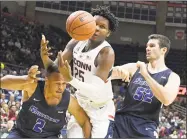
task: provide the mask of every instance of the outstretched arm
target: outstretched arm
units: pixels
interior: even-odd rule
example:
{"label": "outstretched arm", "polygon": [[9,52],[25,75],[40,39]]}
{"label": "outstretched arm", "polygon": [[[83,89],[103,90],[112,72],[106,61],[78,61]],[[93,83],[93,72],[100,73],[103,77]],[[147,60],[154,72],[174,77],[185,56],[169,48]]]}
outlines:
{"label": "outstretched arm", "polygon": [[112,80],[117,79],[121,79],[126,82],[129,82],[131,77],[133,76],[137,69],[137,67],[136,63],[127,63],[129,64],[125,64],[121,66],[116,66],[112,68],[112,72],[110,77],[108,77]]}
{"label": "outstretched arm", "polygon": [[68,109],[69,112],[74,116],[78,123],[82,128],[84,135],[85,138],[90,138],[91,136],[91,126],[92,128],[89,117],[87,115],[83,109],[78,103],[76,99],[72,96],[70,96],[70,103]]}
{"label": "outstretched arm", "polygon": [[28,75],[19,76],[11,75],[7,75],[1,78],[1,87],[2,89],[15,90],[24,90],[25,85],[30,84],[28,83],[33,83],[37,80],[36,77],[37,74],[40,74],[40,71],[38,71],[38,66],[33,66],[29,69],[28,74]]}
{"label": "outstretched arm", "polygon": [[[48,57],[53,54],[51,53],[49,53],[50,48],[47,47],[47,46],[49,42],[48,39],[47,41],[44,35],[42,35],[41,46],[40,52],[41,58],[43,62],[45,68],[46,70],[48,66],[55,63],[56,65],[58,62],[58,60],[57,57],[55,61],[53,61]],[[78,42],[77,40],[71,39],[66,46],[66,47],[62,53],[63,57],[63,59],[68,61],[70,63],[72,59],[73,49]]]}
{"label": "outstretched arm", "polygon": [[0,83],[1,81],[1,87],[2,89],[15,90],[23,90],[24,86],[24,85],[29,83],[28,80],[28,76],[26,75],[21,76],[9,75],[4,75],[6,76],[2,77]]}

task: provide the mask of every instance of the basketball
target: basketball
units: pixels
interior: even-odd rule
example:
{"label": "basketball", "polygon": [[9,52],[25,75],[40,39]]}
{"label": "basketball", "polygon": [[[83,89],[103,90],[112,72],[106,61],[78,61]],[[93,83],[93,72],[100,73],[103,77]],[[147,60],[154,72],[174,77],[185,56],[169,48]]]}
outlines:
{"label": "basketball", "polygon": [[96,25],[94,17],[89,13],[85,11],[75,11],[77,12],[73,12],[67,19],[66,24],[66,29],[69,35],[76,40],[83,41],[81,40],[86,40],[90,38],[95,33]]}

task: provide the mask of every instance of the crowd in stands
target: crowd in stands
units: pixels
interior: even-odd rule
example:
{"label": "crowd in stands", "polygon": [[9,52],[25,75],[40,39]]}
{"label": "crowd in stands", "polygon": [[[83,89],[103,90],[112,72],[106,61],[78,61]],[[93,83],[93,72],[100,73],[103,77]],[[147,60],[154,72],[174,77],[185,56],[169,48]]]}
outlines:
{"label": "crowd in stands", "polygon": [[160,138],[186,138],[186,133],[187,135],[186,128],[186,115],[181,114],[183,113],[178,112],[173,108],[172,107],[173,104],[168,107],[165,107],[163,108],[160,116],[159,135]]}
{"label": "crowd in stands", "polygon": [[[0,109],[1,113],[1,124],[0,122],[1,126],[0,133],[6,135],[7,135],[9,131],[10,131],[13,126],[19,112],[21,105],[21,95],[22,97],[21,91],[4,90],[0,89],[0,93],[1,99],[0,98],[1,111]],[[0,136],[2,136],[1,134]]]}
{"label": "crowd in stands", "polygon": [[68,36],[63,34],[59,34],[60,32],[58,32],[52,30],[57,30],[55,27],[51,26],[45,26],[36,22],[25,20],[25,18],[18,16],[14,16],[11,14],[3,13],[1,16],[1,40],[0,59],[4,62],[15,64],[21,66],[26,66],[26,67],[30,66],[34,64],[38,64],[41,65],[40,59],[39,61],[40,56],[39,49],[40,49],[40,45],[41,35],[44,34],[49,41],[49,46],[51,47],[54,54],[52,58],[56,56],[58,50],[63,49],[68,40]]}
{"label": "crowd in stands", "polygon": [[[54,60],[59,50],[63,50],[65,46],[70,39],[66,32],[58,28],[51,25],[45,26],[41,24],[36,21],[30,21],[25,18],[21,16],[15,16],[11,14],[7,13],[2,13],[0,23],[1,21],[1,40],[0,59],[4,62],[14,64],[18,66],[27,67],[27,68],[34,64],[36,64],[43,68],[43,66],[40,59],[40,55],[39,51],[40,47],[41,34],[43,33],[49,41],[49,45],[52,49],[53,55],[50,57]],[[131,47],[131,45],[127,45],[125,46],[116,44],[112,44],[113,48],[116,53],[116,61],[115,65],[119,65],[130,62],[138,60],[138,51],[142,51],[136,46]],[[171,53],[167,56],[172,58],[176,60],[169,60],[171,59],[165,61],[171,61],[175,64],[168,63],[168,66],[180,75],[182,84],[186,84],[186,70],[184,65],[182,65],[180,60],[184,61],[185,57],[185,53],[179,50],[174,50],[170,49]],[[175,63],[177,62],[179,69],[174,69],[176,68]],[[126,55],[125,59],[120,56]],[[172,54],[174,52],[179,54]],[[181,64],[183,68],[181,66],[180,68]]]}
{"label": "crowd in stands", "polygon": [[[3,13],[1,16],[1,41],[0,58],[5,64],[5,69],[1,71],[1,77],[7,74],[21,75],[26,74],[30,66],[34,64],[40,65],[41,77],[44,77],[45,73],[42,65],[39,51],[40,47],[41,33],[45,34],[46,38],[50,41],[49,45],[52,49],[53,54],[52,59],[55,59],[56,55],[59,50],[63,50],[69,38],[67,34],[61,30],[53,26],[45,26],[37,22],[33,21],[32,22],[27,20],[23,17],[15,16],[11,14]],[[182,116],[180,112],[176,112],[172,107],[164,107],[161,112],[159,130],[159,137],[170,138],[186,138],[186,117]],[[1,108],[1,133],[5,133],[4,135],[9,132],[15,122],[16,118],[21,106],[21,100],[22,92],[20,91],[4,90],[0,89],[1,98],[0,102]],[[113,82],[113,89],[115,93],[114,101],[117,109],[118,109],[122,106],[122,102],[124,98],[126,84],[117,80]],[[132,56],[136,61],[139,54],[135,55],[133,53],[137,53],[135,48],[124,48],[127,49],[132,49],[133,54],[129,53],[129,57]],[[186,84],[186,70],[181,71],[182,84]],[[186,106],[186,99],[183,99],[183,101],[177,101],[179,105]],[[124,62],[125,61],[119,62],[120,58],[118,56],[118,64],[126,63],[132,61],[130,59]],[[73,93],[73,88],[69,87],[67,88]],[[123,52],[124,46],[119,52]],[[130,52],[125,50],[124,52]]]}

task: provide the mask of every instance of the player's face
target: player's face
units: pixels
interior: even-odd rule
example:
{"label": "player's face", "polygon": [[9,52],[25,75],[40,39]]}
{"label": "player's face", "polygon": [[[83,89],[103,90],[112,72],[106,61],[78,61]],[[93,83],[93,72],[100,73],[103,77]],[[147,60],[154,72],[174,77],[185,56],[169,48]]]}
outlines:
{"label": "player's face", "polygon": [[19,110],[21,104],[19,103],[21,102],[16,102],[16,106]]}
{"label": "player's face", "polygon": [[49,105],[56,105],[60,102],[62,95],[62,94],[64,91],[66,87],[66,82],[64,80],[63,76],[59,73],[52,73],[48,78],[46,82],[47,82],[47,84],[46,89],[47,87],[46,94],[46,98]]}
{"label": "player's face", "polygon": [[107,36],[108,37],[110,34],[109,25],[109,21],[105,18],[101,16],[97,15],[95,16],[94,16],[96,24],[96,30],[94,34],[91,38],[91,40],[99,42],[105,40]]}
{"label": "player's face", "polygon": [[10,100],[13,101],[14,101],[14,96],[12,95],[10,95]]}
{"label": "player's face", "polygon": [[5,99],[5,94],[2,93],[1,95],[1,99]]}
{"label": "player's face", "polygon": [[146,57],[148,61],[151,61],[159,59],[161,56],[164,56],[166,50],[165,49],[167,48],[160,48],[159,44],[159,40],[155,39],[150,39],[147,44],[146,51]]}
{"label": "player's face", "polygon": [[11,110],[15,112],[16,112],[17,109],[15,105],[11,107]]}
{"label": "player's face", "polygon": [[7,104],[5,103],[1,105],[3,106],[1,107],[6,111],[4,112],[8,112],[8,108],[9,109]]}

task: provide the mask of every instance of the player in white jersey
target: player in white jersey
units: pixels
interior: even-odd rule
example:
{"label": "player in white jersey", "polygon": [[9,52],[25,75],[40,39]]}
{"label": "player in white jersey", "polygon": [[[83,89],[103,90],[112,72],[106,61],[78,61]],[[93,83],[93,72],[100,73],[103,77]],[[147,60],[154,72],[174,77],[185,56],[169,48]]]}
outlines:
{"label": "player in white jersey", "polygon": [[[64,77],[71,85],[77,89],[76,94],[78,101],[87,113],[90,118],[92,125],[92,138],[108,138],[112,137],[113,133],[112,126],[114,120],[115,110],[113,99],[113,93],[111,83],[110,81],[107,81],[108,76],[111,69],[114,64],[115,56],[113,49],[110,45],[105,39],[110,36],[111,32],[115,31],[118,26],[118,21],[116,17],[109,11],[108,7],[103,6],[99,6],[95,9],[92,9],[92,15],[94,16],[96,23],[96,29],[95,33],[89,40],[83,41],[77,41],[73,39],[69,42],[63,52],[59,52],[58,57],[58,62],[61,66],[60,70]],[[83,137],[82,133],[80,128],[76,122],[73,117],[72,117],[68,125],[68,138],[79,138]],[[48,58],[42,58],[43,62],[46,68],[52,61]],[[70,73],[71,69],[68,64],[73,58],[73,73],[74,77],[72,77]],[[45,52],[48,52],[48,49],[42,51],[45,56]],[[44,45],[47,45],[47,43],[44,42]],[[63,65],[63,60],[66,61]]]}

